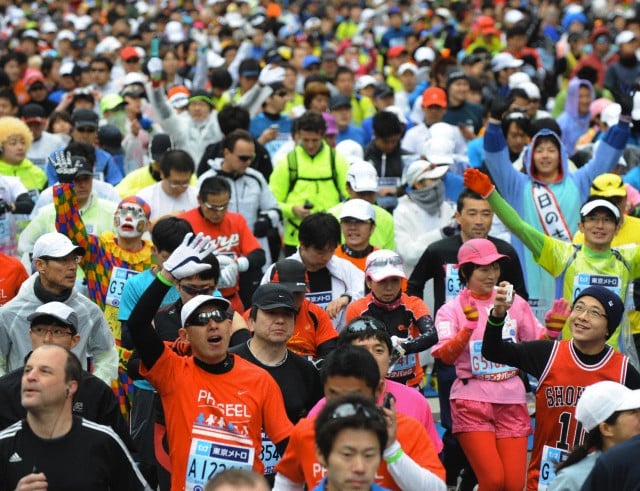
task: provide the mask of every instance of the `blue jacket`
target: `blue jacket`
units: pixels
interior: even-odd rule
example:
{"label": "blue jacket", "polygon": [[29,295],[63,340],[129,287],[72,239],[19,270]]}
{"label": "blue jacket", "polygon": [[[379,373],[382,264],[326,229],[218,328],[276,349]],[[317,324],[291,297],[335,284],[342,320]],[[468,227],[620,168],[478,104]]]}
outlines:
{"label": "blue jacket", "polygon": [[[485,163],[499,192],[513,207],[523,220],[544,233],[544,230],[532,195],[534,184],[541,184],[532,171],[533,164],[532,151],[536,144],[537,138],[543,135],[559,136],[547,129],[543,129],[534,136],[531,143],[525,150],[523,157],[523,164],[527,173],[522,173],[516,170],[511,163],[506,142],[500,125],[489,123],[484,136]],[[607,132],[590,161],[575,172],[569,174],[567,152],[560,140],[562,174],[559,180],[547,186],[554,194],[567,226],[573,235],[576,231],[580,217],[579,212],[582,203],[587,199],[593,179],[602,173],[611,172],[622,154],[629,135],[629,123],[620,122]],[[550,307],[555,294],[554,279],[536,263],[533,256],[516,237],[512,236],[511,242],[523,263],[525,278],[532,305],[539,319],[544,316],[545,307]],[[536,306],[536,299],[548,304]]]}

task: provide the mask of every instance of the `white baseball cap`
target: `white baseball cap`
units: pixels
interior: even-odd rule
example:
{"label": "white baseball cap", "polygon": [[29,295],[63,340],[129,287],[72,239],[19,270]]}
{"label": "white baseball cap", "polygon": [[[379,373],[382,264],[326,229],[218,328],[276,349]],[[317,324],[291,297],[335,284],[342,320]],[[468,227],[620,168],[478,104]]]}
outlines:
{"label": "white baseball cap", "polygon": [[581,207],[580,212],[580,217],[585,217],[598,208],[602,208],[606,209],[612,213],[617,220],[621,219],[620,218],[620,213],[618,207],[614,205],[609,201],[604,199],[596,199],[587,202]]}
{"label": "white baseball cap", "polygon": [[398,75],[402,75],[402,74],[407,71],[411,71],[415,76],[417,73],[417,67],[412,63],[406,62],[408,63],[405,63],[401,64],[397,71]]}
{"label": "white baseball cap", "polygon": [[369,75],[364,75],[360,77],[359,77],[355,84],[355,90],[360,90],[365,88],[369,86],[374,86],[378,83],[377,82],[375,78]]}
{"label": "white baseball cap", "polygon": [[453,153],[454,155],[455,142],[446,138],[432,138],[425,144],[424,151],[424,155],[427,161],[438,166],[447,165],[453,165],[454,161]]}
{"label": "white baseball cap", "polygon": [[419,63],[426,61],[430,62],[434,61],[436,56],[434,50],[430,47],[420,47],[415,51],[414,56],[415,61]]}
{"label": "white baseball cap", "polygon": [[343,204],[341,210],[339,217],[342,221],[343,218],[353,218],[365,222],[370,221],[375,223],[375,211],[372,204],[362,199],[356,199],[350,199]]}
{"label": "white baseball cap", "polygon": [[84,255],[85,251],[83,248],[73,243],[67,236],[57,232],[50,232],[40,236],[34,245],[32,257],[35,259],[43,257],[54,258],[63,258],[75,252],[80,256]]}
{"label": "white baseball cap", "polygon": [[395,252],[390,250],[382,249],[373,252],[367,256],[365,268],[366,276],[376,282],[392,277],[398,277],[407,279],[404,271],[402,258]]}
{"label": "white baseball cap", "polygon": [[355,192],[377,192],[378,188],[378,178],[377,171],[373,165],[367,161],[363,160],[355,160],[348,169],[347,174],[347,182]]}
{"label": "white baseball cap", "polygon": [[449,165],[438,165],[425,160],[419,160],[412,163],[407,169],[405,179],[407,185],[413,187],[415,183],[423,179],[437,179],[442,178],[449,168]]}
{"label": "white baseball cap", "polygon": [[27,316],[27,320],[33,323],[33,321],[39,317],[48,316],[54,317],[63,323],[70,326],[77,334],[78,326],[78,318],[75,310],[66,304],[61,302],[53,301],[55,302],[49,302],[41,305],[32,313]]}
{"label": "white baseball cap", "polygon": [[583,426],[587,431],[591,431],[601,423],[605,421],[615,412],[640,408],[640,390],[632,390],[621,384],[611,381],[601,381],[586,387],[576,405],[575,414],[576,418]]}
{"label": "white baseball cap", "polygon": [[517,68],[523,65],[523,60],[516,59],[512,54],[505,52],[496,54],[491,61],[491,67],[494,72],[502,70],[508,68]]}
{"label": "white baseball cap", "polygon": [[184,304],[180,314],[182,326],[184,326],[187,320],[197,309],[206,304],[212,304],[217,306],[223,310],[228,311],[231,305],[228,300],[221,296],[220,297],[208,295],[197,295]]}

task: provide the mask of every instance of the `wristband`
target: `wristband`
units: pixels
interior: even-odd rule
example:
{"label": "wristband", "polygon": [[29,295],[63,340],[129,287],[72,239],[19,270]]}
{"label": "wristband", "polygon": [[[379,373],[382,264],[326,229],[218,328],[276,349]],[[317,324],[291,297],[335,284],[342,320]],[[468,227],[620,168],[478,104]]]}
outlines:
{"label": "wristband", "polygon": [[503,326],[505,322],[506,316],[500,319],[500,318],[493,317],[493,309],[492,309],[489,316],[487,320],[487,323],[493,327],[503,327]]}
{"label": "wristband", "polygon": [[388,458],[384,459],[388,465],[392,464],[400,459],[404,453],[402,448],[399,448],[393,455]]}
{"label": "wristband", "polygon": [[161,272],[162,271],[158,272],[156,276],[159,281],[165,285],[171,287],[173,286],[173,283],[165,278],[162,274]]}

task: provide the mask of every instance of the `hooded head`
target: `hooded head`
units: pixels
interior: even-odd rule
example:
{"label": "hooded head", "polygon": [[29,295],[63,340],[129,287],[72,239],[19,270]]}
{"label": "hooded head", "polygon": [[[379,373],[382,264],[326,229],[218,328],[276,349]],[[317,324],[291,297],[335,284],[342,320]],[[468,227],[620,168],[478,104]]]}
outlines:
{"label": "hooded head", "polygon": [[[532,139],[530,145],[526,147],[523,159],[526,169],[527,174],[537,181],[545,183],[556,182],[568,175],[568,155],[566,149],[559,136],[551,130],[545,128],[537,132]],[[557,154],[556,164],[559,171],[555,178],[549,178],[548,176],[553,174],[551,164],[546,162],[550,155],[544,152],[540,153],[536,153],[536,149],[540,146],[541,148],[551,146],[556,148]]]}

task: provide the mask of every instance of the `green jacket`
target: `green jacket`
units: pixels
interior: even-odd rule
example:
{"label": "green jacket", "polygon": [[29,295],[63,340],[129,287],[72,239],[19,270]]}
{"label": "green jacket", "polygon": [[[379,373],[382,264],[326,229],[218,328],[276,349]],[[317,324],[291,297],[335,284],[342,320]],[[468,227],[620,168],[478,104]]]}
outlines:
{"label": "green jacket", "polygon": [[19,178],[28,190],[35,189],[39,191],[43,190],[47,184],[47,178],[45,172],[28,159],[25,159],[15,166],[0,159],[0,175],[9,176],[14,176]]}
{"label": "green jacket", "polygon": [[339,203],[342,197],[346,196],[346,176],[348,168],[348,163],[341,154],[335,153],[335,179],[340,189],[336,189],[331,168],[331,148],[323,141],[321,151],[313,157],[309,156],[301,146],[297,145],[291,153],[295,152],[295,158],[297,162],[297,177],[292,187],[288,156],[281,158],[276,164],[269,180],[269,186],[277,200],[285,221],[284,245],[298,246],[298,229],[301,219],[293,214],[292,206],[303,206],[307,200],[314,205],[312,212],[325,211]]}

